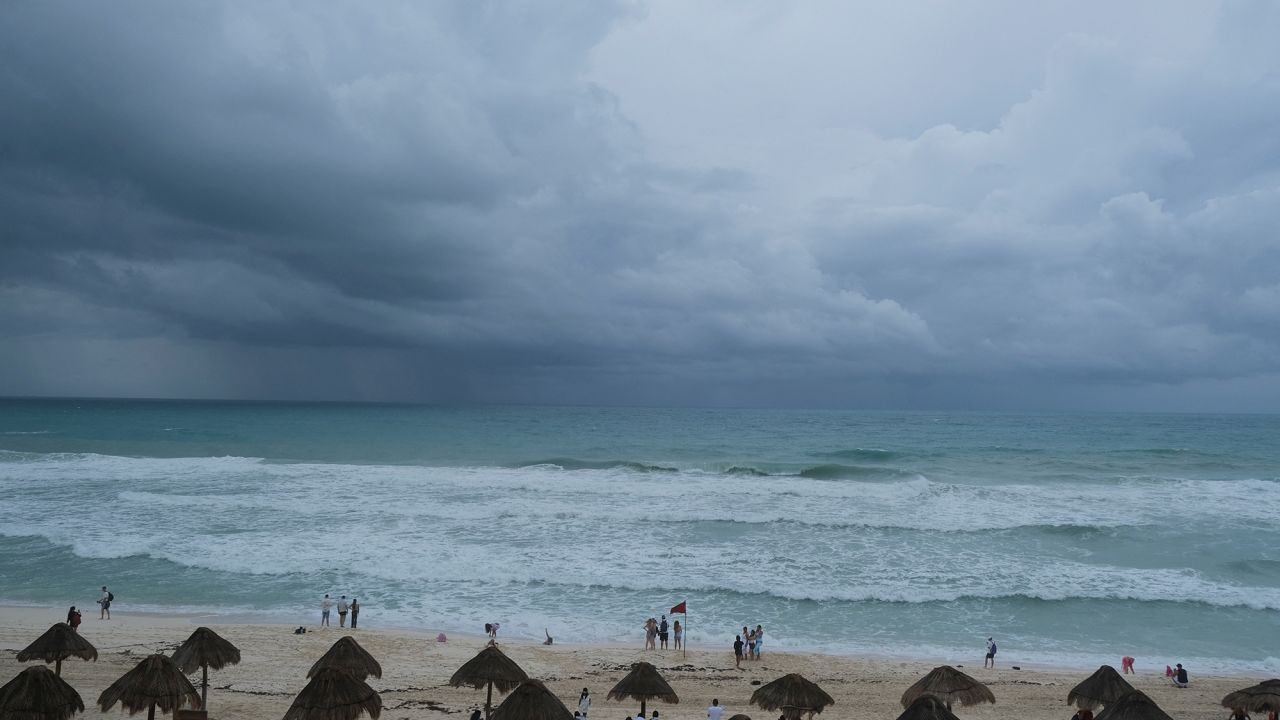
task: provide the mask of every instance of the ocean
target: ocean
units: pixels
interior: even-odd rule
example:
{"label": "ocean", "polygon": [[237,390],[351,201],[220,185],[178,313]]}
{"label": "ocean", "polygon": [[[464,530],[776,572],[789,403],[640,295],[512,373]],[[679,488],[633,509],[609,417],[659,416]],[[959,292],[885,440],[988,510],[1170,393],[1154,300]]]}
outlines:
{"label": "ocean", "polygon": [[687,599],[691,645],[729,649],[742,625],[766,627],[765,651],[786,648],[979,664],[988,635],[998,642],[1000,663],[1091,668],[1133,654],[1140,672],[1180,661],[1194,671],[1280,676],[1280,415],[1038,414],[549,407],[481,407],[80,400],[0,400],[0,603],[92,606],[99,585],[111,585],[117,611],[193,611],[314,625],[322,593],[359,597],[363,625],[481,633],[484,622],[501,621],[503,636],[542,640],[544,628],[560,643],[642,643],[642,622]]}

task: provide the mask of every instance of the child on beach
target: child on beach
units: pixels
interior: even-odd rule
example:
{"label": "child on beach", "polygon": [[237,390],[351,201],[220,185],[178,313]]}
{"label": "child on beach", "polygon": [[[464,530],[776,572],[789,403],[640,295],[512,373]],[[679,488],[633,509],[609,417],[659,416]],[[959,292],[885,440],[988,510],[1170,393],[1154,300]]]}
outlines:
{"label": "child on beach", "polygon": [[735,668],[741,668],[740,663],[742,659],[744,643],[741,635],[736,635],[734,644],[733,644],[735,656]]}

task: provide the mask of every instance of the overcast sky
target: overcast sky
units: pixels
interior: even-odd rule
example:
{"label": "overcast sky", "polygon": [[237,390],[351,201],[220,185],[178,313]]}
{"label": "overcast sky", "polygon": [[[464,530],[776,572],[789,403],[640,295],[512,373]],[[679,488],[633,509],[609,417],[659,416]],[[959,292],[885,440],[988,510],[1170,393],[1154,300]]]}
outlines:
{"label": "overcast sky", "polygon": [[75,2],[8,0],[0,11],[0,394],[612,404],[1280,411],[1280,4],[1270,0],[1150,2],[656,0],[652,2]]}

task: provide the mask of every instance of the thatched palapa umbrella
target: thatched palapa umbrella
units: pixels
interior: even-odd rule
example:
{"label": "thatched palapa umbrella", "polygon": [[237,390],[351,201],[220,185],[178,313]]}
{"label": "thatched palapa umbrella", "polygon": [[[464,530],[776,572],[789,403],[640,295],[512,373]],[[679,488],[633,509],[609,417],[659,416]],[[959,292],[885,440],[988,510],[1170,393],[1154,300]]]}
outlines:
{"label": "thatched palapa umbrella", "polygon": [[1253,712],[1280,712],[1280,679],[1270,679],[1256,685],[1233,692],[1225,696],[1222,701],[1222,706],[1233,709],[1238,708]]}
{"label": "thatched palapa umbrella", "polygon": [[148,720],[154,720],[156,707],[168,713],[186,704],[194,706],[200,702],[200,695],[178,666],[168,657],[162,654],[153,654],[144,659],[104,691],[98,699],[98,706],[104,712],[108,712],[118,701],[131,715],[148,709]]}
{"label": "thatched palapa umbrella", "polygon": [[984,684],[952,667],[943,665],[935,668],[910,687],[909,687],[900,700],[904,708],[909,707],[915,700],[924,695],[934,695],[941,699],[949,711],[956,700],[964,707],[984,702],[995,703],[995,696]]}
{"label": "thatched palapa umbrella", "polygon": [[745,714],[735,714],[728,719],[731,720],[752,720],[749,716]]}
{"label": "thatched palapa umbrella", "polygon": [[72,657],[96,661],[98,654],[95,647],[64,622],[55,624],[30,645],[17,654],[16,658],[20,663],[38,659],[48,663],[55,663],[55,674],[60,675],[61,664],[63,660]]}
{"label": "thatched palapa umbrella", "polygon": [[1128,693],[1109,705],[1100,713],[1096,716],[1095,720],[1173,720],[1146,695],[1139,691],[1135,690]]}
{"label": "thatched palapa umbrella", "polygon": [[651,698],[658,699],[668,703],[678,704],[679,699],[675,692],[654,666],[646,661],[633,664],[631,672],[616,684],[608,693],[607,699],[620,701],[629,698],[641,701],[640,713],[644,715],[646,711],[646,701]]}
{"label": "thatched palapa umbrella", "polygon": [[0,718],[18,720],[66,720],[85,709],[82,699],[74,689],[54,672],[43,666],[33,666],[25,669],[0,688]]}
{"label": "thatched palapa umbrella", "polygon": [[1094,710],[1100,706],[1109,705],[1135,689],[1111,666],[1102,664],[1091,676],[1075,686],[1067,695],[1067,704],[1073,704],[1080,709]]}
{"label": "thatched palapa umbrella", "polygon": [[382,707],[381,696],[361,679],[338,668],[328,667],[314,672],[310,682],[298,695],[283,720],[355,720],[366,713],[374,720],[379,718]]}
{"label": "thatched palapa umbrella", "polygon": [[201,700],[201,709],[207,710],[208,671],[211,667],[216,670],[228,665],[238,664],[241,658],[240,651],[232,644],[207,627],[202,626],[196,629],[188,639],[173,653],[172,659],[186,673],[191,674],[198,668],[202,669]]}
{"label": "thatched palapa umbrella", "polygon": [[749,701],[767,711],[781,710],[784,717],[793,720],[806,712],[810,715],[820,712],[828,705],[834,704],[834,699],[817,685],[798,674],[792,673],[779,678],[756,689],[752,694]]}
{"label": "thatched palapa umbrella", "polygon": [[921,696],[912,702],[896,720],[959,720],[946,706],[945,702],[936,696],[927,694]]}
{"label": "thatched palapa umbrella", "polygon": [[573,715],[562,702],[539,681],[535,679],[529,679],[519,684],[511,694],[494,710],[493,720],[573,720]]}
{"label": "thatched palapa umbrella", "polygon": [[311,668],[307,674],[307,678],[312,678],[322,669],[331,668],[345,672],[363,680],[370,676],[381,678],[382,671],[379,662],[350,636],[345,636],[334,643],[331,647]]}
{"label": "thatched palapa umbrella", "polygon": [[492,694],[495,687],[502,693],[506,693],[529,679],[524,670],[494,645],[489,645],[458,669],[451,677],[448,684],[454,687],[468,686],[477,689],[488,686],[485,707],[485,718],[489,718],[492,711]]}

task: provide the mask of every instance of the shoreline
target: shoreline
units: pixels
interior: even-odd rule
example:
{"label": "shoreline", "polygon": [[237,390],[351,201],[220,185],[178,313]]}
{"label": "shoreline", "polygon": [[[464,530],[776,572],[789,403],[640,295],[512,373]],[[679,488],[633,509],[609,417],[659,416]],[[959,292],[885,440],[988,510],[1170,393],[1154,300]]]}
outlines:
{"label": "shoreline", "polygon": [[[77,689],[86,705],[85,718],[120,717],[119,707],[104,715],[93,706],[102,690],[151,652],[171,653],[199,624],[208,625],[242,650],[241,664],[210,673],[210,718],[281,718],[303,686],[308,668],[338,638],[351,634],[383,665],[383,678],[368,681],[381,695],[387,720],[410,720],[462,713],[483,704],[484,692],[446,686],[449,676],[488,642],[479,634],[448,633],[448,642],[436,643],[434,629],[308,627],[307,634],[294,635],[295,624],[238,622],[243,618],[200,614],[135,613],[122,610],[110,621],[87,617],[79,630],[99,651],[98,662],[65,661],[62,676]],[[902,711],[899,700],[903,691],[940,662],[872,656],[841,656],[774,650],[736,670],[730,651],[695,647],[686,656],[676,651],[645,651],[635,646],[558,643],[549,647],[523,638],[499,638],[499,649],[548,686],[572,711],[581,687],[588,686],[595,700],[591,717],[618,720],[634,712],[636,703],[606,701],[606,694],[637,660],[655,664],[682,699],[678,705],[652,704],[664,720],[702,720],[711,699],[718,699],[729,715],[742,712],[760,720],[774,717],[747,703],[757,686],[796,671],[820,685],[837,700],[827,717],[896,718]],[[987,670],[974,661],[960,669],[991,687],[998,704],[955,709],[964,720],[997,720],[1015,713],[1024,720],[1064,720],[1073,710],[1065,701],[1068,690],[1093,670],[1004,665]],[[1218,704],[1224,695],[1267,678],[1255,675],[1228,676],[1200,674],[1192,666],[1192,688],[1174,689],[1159,670],[1125,677],[1176,719],[1226,717],[1227,711]],[[64,608],[0,606],[0,682],[6,682],[27,665],[15,661],[15,654],[66,614]],[[503,698],[495,692],[495,706]]]}
{"label": "shoreline", "polygon": [[[326,632],[314,619],[320,612],[316,610],[311,621],[284,620],[283,613],[256,612],[239,609],[221,612],[210,609],[157,608],[149,606],[146,610],[129,610],[126,617],[135,620],[149,620],[157,626],[178,626],[194,628],[200,625],[223,627],[285,628],[291,631],[301,625],[310,632]],[[976,650],[973,659],[950,654],[924,653],[917,654],[857,651],[844,653],[813,647],[799,647],[774,644],[766,646],[766,654],[811,656],[894,664],[948,664],[968,672],[982,661],[981,652]],[[1003,670],[1065,674],[1092,673],[1101,663],[1119,667],[1119,659],[1087,662],[1020,660],[1006,652],[1001,660]],[[445,633],[448,638],[477,643],[488,642],[484,634],[440,628],[424,628],[416,626],[379,624],[359,631],[391,634],[433,642],[439,633]],[[636,642],[556,640],[554,647],[620,652],[656,653],[655,658],[669,657],[675,650],[645,651],[638,633]],[[1261,667],[1205,671],[1200,676],[1226,679],[1264,677],[1269,675],[1266,669]],[[0,599],[0,617],[6,617],[11,612],[45,611],[56,614],[55,608],[37,603],[16,602]],[[531,637],[504,636],[499,638],[500,645],[543,647],[541,641]],[[730,649],[696,643],[692,646],[697,653],[724,654],[732,659]],[[86,626],[93,622],[107,622],[92,618],[82,609]],[[1180,656],[1179,663],[1191,658]],[[343,629],[332,624],[334,630]]]}

